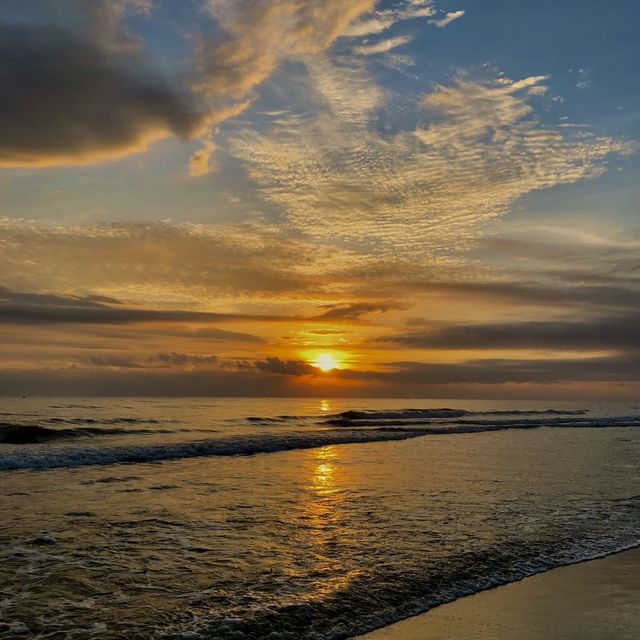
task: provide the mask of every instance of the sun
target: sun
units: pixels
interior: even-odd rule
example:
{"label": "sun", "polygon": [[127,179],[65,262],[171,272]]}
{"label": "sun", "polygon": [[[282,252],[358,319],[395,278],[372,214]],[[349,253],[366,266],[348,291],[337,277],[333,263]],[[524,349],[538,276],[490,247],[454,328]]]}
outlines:
{"label": "sun", "polygon": [[324,352],[318,355],[314,361],[313,360],[313,365],[320,369],[321,371],[326,372],[338,368],[339,362],[332,354]]}

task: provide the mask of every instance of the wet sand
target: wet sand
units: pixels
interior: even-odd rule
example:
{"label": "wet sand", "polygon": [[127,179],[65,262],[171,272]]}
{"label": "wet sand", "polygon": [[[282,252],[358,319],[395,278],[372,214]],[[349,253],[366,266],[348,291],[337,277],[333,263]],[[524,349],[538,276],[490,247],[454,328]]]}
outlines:
{"label": "wet sand", "polygon": [[640,549],[634,549],[601,559],[559,568],[507,585],[476,594],[439,607],[429,612],[358,637],[362,640],[514,640],[635,640],[640,637]]}

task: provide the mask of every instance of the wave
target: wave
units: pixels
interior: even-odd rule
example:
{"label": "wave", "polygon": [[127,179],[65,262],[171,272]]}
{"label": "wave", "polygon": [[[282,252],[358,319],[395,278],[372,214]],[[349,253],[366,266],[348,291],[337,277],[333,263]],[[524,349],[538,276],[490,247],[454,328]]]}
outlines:
{"label": "wave", "polygon": [[21,452],[5,455],[0,460],[0,470],[43,469],[124,463],[139,463],[197,457],[247,455],[313,448],[330,445],[399,440],[420,436],[423,432],[412,430],[373,430],[363,431],[328,430],[319,432],[305,433],[271,434],[202,440],[179,443],[161,443],[82,448],[57,449],[44,452]]}
{"label": "wave", "polygon": [[590,411],[587,409],[567,410],[557,409],[546,409],[544,410],[494,410],[475,412],[466,412],[470,415],[495,415],[499,416],[520,415],[548,415],[573,416],[586,415]]}
{"label": "wave", "polygon": [[588,413],[589,409],[568,410],[556,409],[534,410],[508,410],[470,411],[462,409],[442,408],[434,409],[407,409],[378,411],[380,410],[348,410],[331,416],[330,420],[371,420],[420,418],[425,419],[453,419],[468,416],[523,416],[527,415],[536,416],[582,416]]}
{"label": "wave", "polygon": [[259,608],[242,612],[236,618],[228,614],[196,628],[197,632],[162,637],[201,637],[222,638],[231,637],[243,640],[271,637],[273,628],[287,631],[274,637],[314,640],[357,636],[422,613],[465,596],[514,582],[560,567],[594,560],[640,547],[637,533],[631,533],[626,540],[601,542],[593,541],[570,545],[553,550],[535,544],[529,547],[517,543],[461,553],[440,567],[399,575],[391,568],[384,566],[370,574],[365,573],[350,580],[346,585],[322,599],[308,599],[299,603]]}
{"label": "wave", "polygon": [[[595,418],[570,417],[560,418],[545,418],[541,417],[534,419],[521,418],[509,420],[469,419],[453,419],[445,422],[428,419],[360,419],[356,420],[336,418],[326,420],[323,424],[353,428],[388,427],[432,427],[434,432],[443,432],[452,427],[468,427],[486,428],[483,430],[496,430],[526,428],[555,427],[567,427],[584,428],[625,427],[640,426],[640,416],[615,416],[617,417]],[[425,428],[425,432],[433,432]]]}
{"label": "wave", "polygon": [[[415,547],[413,553],[395,557],[391,561],[364,563],[335,589],[280,603],[253,607],[239,606],[226,608],[223,614],[204,616],[187,630],[177,622],[163,637],[190,637],[223,638],[231,637],[244,640],[272,637],[311,640],[350,638],[430,610],[448,602],[559,567],[588,561],[640,547],[640,496],[636,495],[612,500],[577,500],[574,505],[568,504],[561,524],[545,535],[538,530],[527,533],[508,526],[489,537],[481,537],[460,546],[454,544],[433,553]],[[374,544],[370,550],[372,557],[381,549]]]}
{"label": "wave", "polygon": [[[315,448],[323,446],[403,440],[431,435],[459,435],[518,429],[536,429],[548,426],[559,428],[583,428],[640,427],[640,416],[626,419],[608,418],[589,422],[546,424],[542,421],[509,422],[505,423],[408,425],[404,422],[382,421],[373,422],[369,429],[360,424],[351,429],[344,427],[317,431],[256,434],[174,443],[158,443],[89,447],[59,448],[47,451],[29,451],[7,454],[0,461],[0,470],[45,469],[126,463],[139,463],[199,457],[249,455]],[[68,431],[89,432],[99,431],[102,435],[108,431],[122,433],[122,430],[111,430],[82,428]],[[134,433],[127,429],[126,434]]]}
{"label": "wave", "polygon": [[414,409],[392,410],[387,411],[365,410],[360,411],[354,410],[349,410],[333,415],[329,420],[362,420],[397,419],[420,418],[426,419],[453,418],[461,417],[469,414],[466,410],[445,408],[437,409]]}
{"label": "wave", "polygon": [[248,421],[254,423],[277,423],[295,421],[299,420],[303,420],[306,418],[302,416],[288,415],[281,415],[279,416],[271,417],[251,416],[245,419]]}
{"label": "wave", "polygon": [[[119,417],[107,418],[97,418],[81,417],[69,418],[55,417],[53,418],[47,418],[44,422],[55,424],[104,424],[108,425],[121,424],[160,424],[159,420],[151,418]],[[163,422],[177,422],[174,420],[166,420]]]}
{"label": "wave", "polygon": [[160,433],[166,432],[149,429],[131,429],[88,427],[55,429],[36,424],[25,424],[1,422],[0,427],[0,443],[9,444],[35,444],[73,438],[99,436],[132,435]]}
{"label": "wave", "polygon": [[[329,415],[330,420],[363,420],[424,418],[425,419],[451,419],[465,416],[484,415],[502,416],[517,415],[583,415],[588,413],[588,409],[570,410],[547,409],[543,410],[502,410],[474,412],[462,409],[446,408],[436,408],[432,409],[369,410],[351,410]],[[317,418],[317,416],[278,415],[280,416],[250,416],[245,419],[250,422],[267,423],[284,422]]]}

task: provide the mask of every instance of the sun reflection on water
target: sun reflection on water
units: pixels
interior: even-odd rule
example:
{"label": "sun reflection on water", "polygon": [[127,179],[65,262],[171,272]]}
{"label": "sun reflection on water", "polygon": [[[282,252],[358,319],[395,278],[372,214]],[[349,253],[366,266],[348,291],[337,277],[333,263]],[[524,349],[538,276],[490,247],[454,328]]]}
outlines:
{"label": "sun reflection on water", "polygon": [[315,453],[314,467],[311,478],[310,487],[319,497],[326,496],[335,493],[336,489],[335,484],[335,476],[336,468],[334,461],[337,455],[335,446],[326,446],[318,449]]}
{"label": "sun reflection on water", "polygon": [[354,571],[343,564],[341,549],[349,533],[343,509],[344,495],[340,485],[340,466],[338,462],[339,450],[334,446],[325,446],[312,451],[309,457],[308,478],[306,499],[307,525],[304,529],[305,542],[310,548],[309,560],[313,573],[318,576],[317,592],[325,595],[343,587],[355,576]]}

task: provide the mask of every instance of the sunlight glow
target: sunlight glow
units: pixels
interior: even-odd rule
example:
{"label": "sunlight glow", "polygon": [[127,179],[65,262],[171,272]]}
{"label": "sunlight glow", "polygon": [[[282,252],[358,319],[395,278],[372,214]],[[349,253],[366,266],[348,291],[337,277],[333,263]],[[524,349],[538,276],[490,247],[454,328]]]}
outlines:
{"label": "sunlight glow", "polygon": [[325,372],[338,368],[339,362],[332,354],[328,353],[322,353],[318,355],[313,363],[313,365]]}

